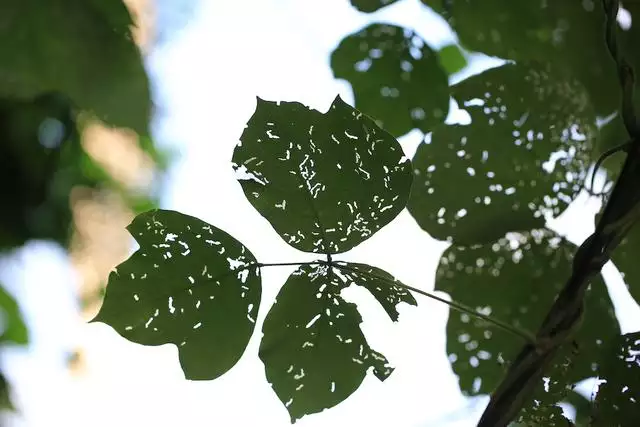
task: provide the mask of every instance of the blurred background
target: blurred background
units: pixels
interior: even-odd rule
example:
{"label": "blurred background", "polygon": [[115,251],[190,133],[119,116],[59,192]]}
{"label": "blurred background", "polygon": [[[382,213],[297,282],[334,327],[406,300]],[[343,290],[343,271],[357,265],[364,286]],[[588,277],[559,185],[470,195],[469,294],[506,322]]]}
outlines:
{"label": "blurred background", "polygon": [[[90,176],[83,180],[57,177],[58,212],[39,214],[70,219],[73,229],[69,240],[27,230],[0,257],[0,282],[15,301],[28,331],[27,345],[8,343],[0,348],[0,364],[15,411],[3,411],[0,418],[4,427],[77,426],[261,425],[290,426],[288,414],[266,382],[262,363],[257,358],[259,333],[252,340],[240,363],[220,379],[209,382],[185,381],[174,346],[144,347],[126,341],[107,325],[86,323],[98,312],[108,273],[134,250],[134,243],[125,228],[136,214],[154,206],[178,210],[216,225],[245,243],[258,259],[268,262],[310,260],[309,256],[283,244],[270,226],[246,201],[230,165],[232,151],[256,105],[256,96],[269,100],[299,101],[324,113],[337,94],[352,104],[354,96],[348,83],[334,79],[328,57],[343,37],[374,21],[394,23],[414,29],[435,51],[458,41],[446,21],[416,0],[404,0],[373,15],[360,14],[346,1],[303,2],[294,0],[126,0],[135,22],[134,38],[142,51],[151,89],[153,108],[150,137],[89,122],[77,139],[87,158],[82,158],[80,170],[73,169],[78,156],[69,153],[69,176]],[[399,425],[406,426],[473,426],[488,400],[487,396],[463,398],[444,349],[448,306],[421,299],[418,308],[400,307],[400,322],[393,325],[370,295],[351,289],[346,296],[362,308],[366,338],[392,362],[397,370],[384,384],[369,375],[356,393],[334,409],[298,421],[299,426]],[[419,231],[409,213],[405,212],[364,244],[340,258],[378,265],[413,287],[432,290],[438,260],[446,245]],[[552,226],[578,244],[593,230],[593,216],[601,205],[583,194]],[[624,333],[640,329],[640,314],[614,268],[609,264],[605,271]],[[292,268],[274,268],[264,272],[263,305],[259,322]],[[478,54],[465,54],[465,67],[450,76],[451,83],[504,62]],[[399,139],[408,157],[412,156],[423,135],[417,130]],[[465,121],[465,117],[453,106],[448,122]]]}

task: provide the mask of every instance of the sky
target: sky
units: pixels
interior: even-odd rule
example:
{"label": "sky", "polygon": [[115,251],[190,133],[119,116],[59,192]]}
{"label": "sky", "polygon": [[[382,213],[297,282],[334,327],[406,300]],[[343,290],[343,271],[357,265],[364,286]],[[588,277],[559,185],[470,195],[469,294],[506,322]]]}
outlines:
{"label": "sky", "polygon": [[[289,247],[247,201],[231,168],[231,154],[256,104],[256,96],[269,100],[299,101],[324,113],[337,94],[351,104],[354,98],[348,84],[334,79],[329,64],[329,55],[343,37],[375,20],[412,27],[434,49],[456,40],[444,21],[422,6],[418,0],[404,0],[374,15],[359,14],[346,1],[248,0],[207,1],[202,2],[162,0],[158,2],[159,44],[149,53],[147,64],[158,109],[153,125],[156,142],[179,152],[165,185],[161,206],[196,216],[222,229],[244,243],[261,262],[308,261],[314,258]],[[194,382],[184,380],[174,346],[144,347],[126,341],[104,324],[81,324],[74,294],[75,278],[63,251],[41,241],[31,244],[8,261],[17,266],[8,281],[19,298],[34,336],[29,349],[10,349],[4,361],[23,414],[10,418],[10,427],[146,425],[290,426],[289,415],[265,380],[263,364],[258,360],[259,328],[239,364],[216,381]],[[358,304],[364,320],[362,328],[371,346],[385,355],[397,369],[383,384],[370,374],[353,396],[334,408],[298,421],[300,427],[325,426],[474,426],[488,398],[463,398],[446,356],[444,331],[448,313],[448,306],[417,296],[419,307],[400,306],[400,321],[393,324],[369,294],[349,289],[344,296]],[[411,286],[431,291],[439,256],[447,246],[428,237],[405,211],[369,240],[339,258],[379,266]],[[582,196],[552,225],[578,244],[593,230],[593,215],[600,205]],[[624,312],[622,331],[640,330],[640,309],[632,303],[612,265],[605,267],[620,312]],[[263,270],[263,296],[258,325],[293,267],[275,267]],[[65,351],[79,343],[85,348],[88,371],[82,377],[72,376],[65,368]],[[407,156],[412,156],[423,135],[415,132],[399,139]],[[499,63],[486,58],[476,58],[465,75]]]}

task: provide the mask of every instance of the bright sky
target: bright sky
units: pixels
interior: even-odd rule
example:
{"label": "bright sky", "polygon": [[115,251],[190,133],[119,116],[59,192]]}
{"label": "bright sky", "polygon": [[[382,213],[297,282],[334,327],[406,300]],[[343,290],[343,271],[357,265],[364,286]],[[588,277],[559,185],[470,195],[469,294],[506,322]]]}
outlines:
{"label": "bright sky", "polygon": [[[298,101],[324,112],[338,93],[349,102],[354,100],[349,86],[332,78],[328,55],[343,37],[374,20],[401,24],[415,29],[432,47],[438,48],[454,40],[446,24],[415,0],[404,0],[374,16],[359,14],[344,0],[317,1],[279,0],[204,1],[192,14],[184,5],[191,2],[160,1],[160,26],[172,30],[147,60],[159,109],[154,131],[158,142],[179,149],[180,157],[171,172],[162,206],[196,216],[226,231],[247,245],[261,262],[306,261],[313,258],[286,245],[246,200],[230,166],[231,153],[255,107],[255,99]],[[4,362],[23,415],[11,417],[11,427],[101,426],[290,426],[289,415],[265,380],[263,364],[258,359],[259,328],[239,364],[223,377],[213,382],[186,382],[178,364],[177,351],[173,346],[143,347],[124,340],[105,324],[80,324],[73,293],[75,279],[61,250],[36,242],[13,258],[19,267],[11,276],[12,291],[20,298],[33,335],[30,349],[10,349]],[[386,355],[397,370],[383,384],[370,374],[357,392],[336,408],[299,420],[298,426],[473,426],[486,402],[486,398],[466,399],[461,395],[445,353],[446,306],[418,296],[419,308],[400,306],[400,323],[393,324],[372,297],[364,292],[348,290],[347,298],[358,302],[364,319],[363,329],[372,347]],[[439,256],[446,246],[423,233],[405,211],[398,218],[359,247],[339,258],[378,265],[411,286],[431,290]],[[582,198],[556,225],[578,244],[592,230],[592,217],[584,214],[598,208],[597,204]],[[259,326],[278,290],[292,269],[279,267],[263,270],[263,296]],[[65,368],[65,351],[80,343],[86,349],[87,373],[83,378],[72,377]],[[400,140],[408,156],[412,155],[422,136],[416,132]],[[633,314],[623,327],[626,331],[639,329],[636,305],[627,305],[624,311]],[[614,284],[624,303],[625,291],[619,279]],[[189,23],[182,31],[176,31],[176,20]]]}

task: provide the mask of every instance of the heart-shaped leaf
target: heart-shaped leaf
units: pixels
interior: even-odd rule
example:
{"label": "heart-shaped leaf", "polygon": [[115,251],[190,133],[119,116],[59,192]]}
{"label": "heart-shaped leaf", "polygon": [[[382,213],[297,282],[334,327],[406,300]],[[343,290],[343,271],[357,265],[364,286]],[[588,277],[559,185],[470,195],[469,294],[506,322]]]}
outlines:
{"label": "heart-shaped leaf", "polygon": [[600,385],[597,396],[592,427],[623,427],[636,425],[640,417],[640,331],[619,336],[611,343],[598,373],[600,379],[607,381]]}
{"label": "heart-shaped leaf", "polygon": [[395,25],[375,23],[343,39],[331,56],[331,64],[335,77],[345,79],[352,85],[355,98],[355,106],[375,118],[378,124],[394,136],[401,136],[416,128],[428,133],[434,125],[444,122],[449,110],[449,91],[447,75],[440,65],[438,55],[413,31]]}
{"label": "heart-shaped leaf", "polygon": [[79,108],[94,113],[102,120],[111,125],[131,128],[140,133],[146,134],[151,111],[151,106],[148,81],[139,51],[132,39],[130,27],[132,23],[125,5],[119,0],[83,1],[51,0],[35,6],[31,3],[18,0],[4,0],[0,5],[0,39],[12,42],[0,44],[0,96],[30,99],[47,92],[61,92],[70,97]]}
{"label": "heart-shaped leaf", "polygon": [[197,380],[217,378],[234,366],[244,352],[254,328],[261,295],[261,282],[259,268],[253,255],[239,242],[225,232],[194,217],[167,210],[153,210],[137,216],[128,229],[142,247],[110,274],[103,305],[94,320],[108,324],[126,339],[143,345],[157,345],[172,343],[178,346],[181,365],[187,379]]}
{"label": "heart-shaped leaf", "polygon": [[435,238],[454,241],[459,244],[489,243],[510,231],[528,230],[544,226],[544,213],[559,214],[575,197],[588,168],[595,117],[583,89],[579,84],[551,71],[548,66],[505,65],[465,80],[453,88],[454,99],[471,115],[471,125],[440,126],[419,147],[413,159],[415,181],[407,207],[420,226]]}
{"label": "heart-shaped leaf", "polygon": [[359,387],[370,367],[381,381],[385,379],[394,371],[384,356],[370,348],[359,326],[362,319],[354,303],[347,302],[339,295],[342,290],[352,284],[361,285],[370,290],[393,319],[397,319],[396,305],[400,302],[415,304],[413,297],[403,289],[393,285],[394,279],[387,273],[379,269],[361,264],[342,263],[334,268],[324,264],[315,266],[305,265],[296,270],[289,278],[278,295],[275,303],[267,315],[263,327],[264,336],[260,346],[260,358],[264,362],[267,378],[281,401],[285,404],[293,422],[305,415],[315,413],[334,406],[346,399]]}
{"label": "heart-shaped leaf", "polygon": [[308,252],[335,254],[349,250],[364,241],[397,216],[406,204],[411,183],[410,161],[405,158],[401,147],[393,137],[381,129],[367,116],[354,109],[337,97],[325,115],[295,102],[271,102],[258,99],[258,106],[241,137],[241,142],[234,151],[233,164],[246,196],[253,206],[266,218],[285,241],[297,249]]}
{"label": "heart-shaped leaf", "polygon": [[[533,332],[537,330],[559,291],[571,275],[571,265],[575,247],[546,230],[522,234],[516,234],[482,246],[468,247],[451,246],[442,256],[436,279],[436,289],[448,293],[454,301],[473,307],[515,327]],[[452,312],[447,323],[447,349],[454,372],[459,376],[460,387],[465,394],[491,393],[501,380],[505,371],[505,363],[511,362],[523,343],[513,336],[467,314]],[[585,300],[585,318],[582,326],[575,336],[580,354],[572,363],[567,379],[576,381],[593,376],[604,344],[619,333],[617,321],[603,281],[600,276],[591,286]],[[566,376],[557,370],[563,366],[558,365],[549,374],[550,378]]]}

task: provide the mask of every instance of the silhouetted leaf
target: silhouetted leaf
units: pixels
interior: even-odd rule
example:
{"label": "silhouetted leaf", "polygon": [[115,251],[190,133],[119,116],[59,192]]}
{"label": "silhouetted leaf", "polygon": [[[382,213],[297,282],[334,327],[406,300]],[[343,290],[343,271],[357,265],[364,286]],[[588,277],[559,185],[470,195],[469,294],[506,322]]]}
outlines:
{"label": "silhouetted leaf", "polygon": [[350,0],[353,7],[362,12],[371,13],[390,5],[398,1],[399,0]]}
{"label": "silhouetted leaf", "polygon": [[97,117],[111,125],[131,128],[142,134],[146,134],[151,111],[151,106],[148,82],[139,50],[133,42],[130,29],[131,20],[123,3],[119,0],[88,1],[52,0],[38,5],[20,0],[5,0],[0,5],[1,22],[0,29],[0,40],[11,40],[11,43],[2,43],[0,50],[0,95],[29,99],[47,92],[59,91],[70,97],[79,108],[95,113]]}
{"label": "silhouetted leaf", "polygon": [[[547,231],[533,231],[526,234],[513,233],[495,242],[480,246],[466,247],[452,246],[443,254],[436,278],[436,289],[450,294],[452,299],[519,328],[533,332],[537,330],[559,291],[570,276],[572,258],[576,247]],[[468,315],[451,311],[447,326],[447,349],[454,372],[459,376],[460,387],[464,393],[472,395],[492,392],[503,376],[506,363],[510,363],[523,343],[512,335]],[[620,332],[603,280],[599,278],[593,282],[585,300],[585,316],[583,324],[574,337],[580,354],[571,363],[568,372],[564,372],[566,359],[571,357],[569,344],[556,358],[556,365],[547,373],[550,378],[565,378],[573,382],[593,376],[604,344]]]}
{"label": "silhouetted leaf", "polygon": [[555,74],[546,67],[505,65],[465,80],[453,88],[453,96],[471,116],[471,125],[439,126],[418,148],[413,160],[415,180],[407,207],[420,226],[434,237],[442,240],[451,239],[460,244],[484,243],[494,240],[510,231],[528,230],[544,225],[544,213],[560,214],[577,193],[588,166],[595,117],[583,89],[578,83],[564,79],[562,74]]}
{"label": "silhouetted leaf", "polygon": [[249,121],[233,156],[233,165],[246,196],[253,206],[266,218],[285,241],[299,250],[318,253],[340,253],[353,248],[368,238],[393,219],[405,206],[411,184],[410,161],[404,157],[401,147],[391,135],[377,127],[370,118],[354,109],[337,97],[325,115],[295,102],[270,102],[259,99],[256,111]]}
{"label": "silhouetted leaf", "polygon": [[467,66],[467,61],[464,55],[458,46],[454,44],[450,44],[441,48],[438,52],[439,59],[442,66],[446,72],[450,75],[454,74],[460,71]]}
{"label": "silhouetted leaf", "polygon": [[414,128],[427,132],[446,119],[449,108],[449,92],[447,75],[440,66],[438,56],[414,31],[393,25],[375,23],[343,39],[331,56],[331,65],[335,77],[345,79],[352,85],[355,97],[355,106],[377,120],[377,124],[396,137],[404,135]]}
{"label": "silhouetted leaf", "polygon": [[636,426],[640,417],[640,331],[619,336],[611,342],[598,374],[600,379],[607,381],[600,385],[597,395],[593,426],[601,427],[629,427]]}
{"label": "silhouetted leaf", "polygon": [[346,399],[359,387],[370,367],[381,381],[386,379],[393,370],[384,356],[370,348],[359,326],[362,320],[355,304],[347,302],[340,296],[340,291],[354,283],[368,288],[383,306],[392,319],[397,319],[396,305],[400,302],[415,304],[413,297],[402,289],[375,278],[372,274],[392,280],[392,276],[379,269],[361,264],[343,263],[335,269],[325,265],[312,266],[306,265],[299,268],[290,276],[278,295],[275,303],[267,315],[263,327],[264,336],[260,346],[260,358],[264,362],[267,378],[281,401],[285,404],[293,422],[305,415],[315,413],[334,406]]}
{"label": "silhouetted leaf", "polygon": [[196,218],[173,211],[157,210],[138,215],[127,229],[142,247],[110,274],[103,305],[94,320],[108,324],[127,340],[146,345],[157,345],[172,343],[178,346],[181,365],[187,379],[215,379],[234,366],[244,352],[254,328],[261,294],[261,280],[254,256],[239,242],[223,231]]}
{"label": "silhouetted leaf", "polygon": [[28,340],[28,331],[25,325],[18,305],[16,301],[4,288],[0,282],[0,346],[9,343],[21,345],[27,344]]}

